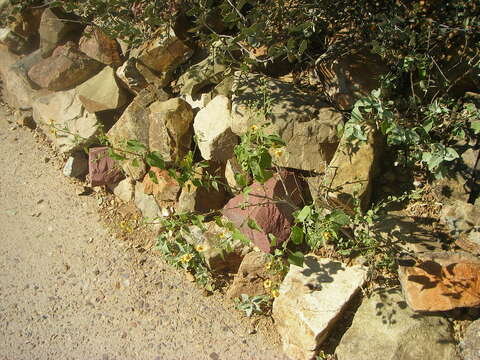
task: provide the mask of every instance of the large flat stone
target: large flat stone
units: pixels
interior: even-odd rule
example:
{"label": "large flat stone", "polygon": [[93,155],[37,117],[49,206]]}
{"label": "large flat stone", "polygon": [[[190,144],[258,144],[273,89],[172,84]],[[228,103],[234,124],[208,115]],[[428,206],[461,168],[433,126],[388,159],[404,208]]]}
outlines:
{"label": "large flat stone", "polygon": [[390,289],[376,292],[369,298],[364,300],[358,309],[351,325],[343,337],[335,352],[338,360],[369,360],[373,359],[392,360],[414,360],[421,359],[452,360],[457,359],[455,345],[450,324],[444,317],[418,314],[409,309],[399,289]]}
{"label": "large flat stone", "polygon": [[348,267],[343,263],[329,259],[312,256],[306,256],[303,267],[292,265],[279,290],[280,294],[274,301],[272,314],[283,344],[283,350],[291,359],[300,360],[314,359],[316,350],[326,338],[337,320],[341,315],[354,295],[365,282],[367,274],[367,269],[359,266]]}

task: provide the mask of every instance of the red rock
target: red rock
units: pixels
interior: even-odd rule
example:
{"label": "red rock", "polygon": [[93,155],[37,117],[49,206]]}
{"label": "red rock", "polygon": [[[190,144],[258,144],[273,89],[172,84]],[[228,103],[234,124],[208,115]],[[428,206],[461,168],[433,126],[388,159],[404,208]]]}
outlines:
{"label": "red rock", "polygon": [[409,306],[416,311],[445,311],[460,307],[471,307],[480,306],[480,258],[462,251],[451,252],[429,252],[417,254],[416,259],[400,260],[399,276],[405,298]]}
{"label": "red rock", "polygon": [[[248,199],[248,204],[243,210],[241,206],[246,200],[243,194],[238,195],[227,203],[222,211],[242,233],[249,237],[253,243],[263,251],[268,253],[272,250],[271,243],[268,234],[274,235],[277,240],[277,246],[289,238],[293,220],[292,213],[302,202],[302,182],[292,173],[284,171],[269,179],[265,184],[255,183],[251,186],[252,190],[249,194]],[[247,222],[250,218],[255,221],[263,231],[254,230],[249,227]]]}
{"label": "red rock", "polygon": [[92,26],[88,26],[85,30],[83,35],[79,42],[79,50],[81,51],[90,57],[104,64],[108,65],[119,66],[121,61],[118,43],[103,32],[100,28]]}
{"label": "red rock", "polygon": [[77,50],[76,45],[72,42],[68,42],[64,45],[60,46],[55,49],[51,57],[44,59],[31,67],[28,73],[29,78],[35,83],[42,88],[57,91],[69,89],[74,87],[85,81],[97,73],[101,69],[101,64],[85,55]]}
{"label": "red rock", "polygon": [[120,167],[113,159],[108,156],[108,147],[98,147],[96,148],[91,148],[89,151],[89,175],[92,187],[104,185],[113,185],[117,183],[124,178],[123,174]]}
{"label": "red rock", "polygon": [[149,170],[155,174],[158,184],[154,183],[149,174],[146,175],[143,181],[144,189],[144,193],[149,195],[153,195],[157,201],[164,202],[175,202],[177,199],[180,190],[180,186],[176,180],[169,175],[168,171],[153,167]]}

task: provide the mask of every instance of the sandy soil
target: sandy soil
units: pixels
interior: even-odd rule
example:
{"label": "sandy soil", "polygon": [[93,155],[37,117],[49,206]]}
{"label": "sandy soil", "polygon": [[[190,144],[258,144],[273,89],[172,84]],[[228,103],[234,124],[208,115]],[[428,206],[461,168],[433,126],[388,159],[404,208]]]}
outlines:
{"label": "sandy soil", "polygon": [[15,126],[5,109],[0,108],[0,229],[0,360],[67,359],[255,359],[284,359],[279,344],[258,334],[250,335],[249,322],[223,304],[219,295],[207,297],[192,283],[188,282],[183,275],[164,264],[159,257],[150,252],[141,252],[110,236],[100,223],[95,196],[77,196],[75,185],[63,176],[53,156],[35,141],[32,131]]}

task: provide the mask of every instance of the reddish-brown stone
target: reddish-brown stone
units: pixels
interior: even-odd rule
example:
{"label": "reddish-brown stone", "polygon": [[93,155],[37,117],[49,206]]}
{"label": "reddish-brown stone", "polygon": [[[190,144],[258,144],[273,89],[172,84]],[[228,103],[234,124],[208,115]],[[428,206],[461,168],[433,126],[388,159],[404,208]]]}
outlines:
{"label": "reddish-brown stone", "polygon": [[179,196],[180,186],[176,180],[169,175],[168,171],[153,167],[149,170],[155,174],[157,182],[156,184],[151,178],[149,174],[146,175],[143,181],[144,189],[144,193],[149,195],[153,195],[157,201],[164,202],[175,202]]}
{"label": "reddish-brown stone", "polygon": [[[254,244],[263,251],[268,253],[272,250],[271,241],[268,234],[273,234],[276,238],[276,246],[287,240],[290,235],[293,219],[292,214],[302,202],[302,181],[291,172],[284,171],[269,179],[265,184],[255,183],[251,186],[252,190],[249,194],[246,202],[243,194],[238,195],[229,201],[224,208],[222,212],[244,234],[249,237]],[[248,224],[249,219],[254,220],[260,227],[263,231],[251,229]],[[245,207],[241,208],[244,203],[248,203]]]}
{"label": "reddish-brown stone", "polygon": [[81,51],[90,57],[106,65],[119,66],[121,61],[118,43],[107,35],[100,29],[98,27],[88,26],[85,30],[83,35],[79,42],[79,50]]}
{"label": "reddish-brown stone", "polygon": [[82,53],[77,50],[76,45],[72,42],[68,42],[64,45],[60,46],[55,49],[51,57],[42,60],[30,68],[28,74],[29,78],[40,87],[55,91],[66,90],[74,87],[85,81],[97,73],[101,69],[101,64]]}
{"label": "reddish-brown stone", "polygon": [[416,311],[445,311],[461,307],[474,307],[480,305],[480,258],[462,251],[452,252],[430,252],[417,254],[416,259],[400,260],[399,276],[405,298],[409,306]]}
{"label": "reddish-brown stone", "polygon": [[91,148],[89,151],[89,174],[91,185],[92,187],[104,185],[113,185],[117,183],[124,178],[123,174],[120,167],[113,159],[108,156],[108,147],[98,147],[96,148]]}

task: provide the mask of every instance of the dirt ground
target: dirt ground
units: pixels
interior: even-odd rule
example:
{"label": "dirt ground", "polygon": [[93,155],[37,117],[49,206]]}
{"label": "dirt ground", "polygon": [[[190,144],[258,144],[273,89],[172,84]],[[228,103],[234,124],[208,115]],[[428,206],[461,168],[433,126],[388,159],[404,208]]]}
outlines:
{"label": "dirt ground", "polygon": [[189,359],[284,359],[276,335],[266,336],[260,331],[251,335],[252,323],[233,310],[231,305],[223,303],[219,294],[207,297],[181,273],[169,267],[152,251],[139,250],[121,239],[113,238],[101,223],[98,211],[98,196],[77,196],[78,186],[61,174],[61,163],[55,160],[53,152],[35,141],[33,131],[14,125],[5,108],[0,108],[0,220],[0,360],[67,359]]}

